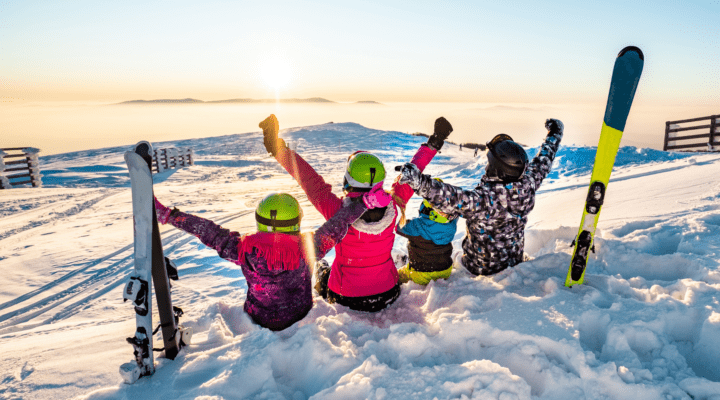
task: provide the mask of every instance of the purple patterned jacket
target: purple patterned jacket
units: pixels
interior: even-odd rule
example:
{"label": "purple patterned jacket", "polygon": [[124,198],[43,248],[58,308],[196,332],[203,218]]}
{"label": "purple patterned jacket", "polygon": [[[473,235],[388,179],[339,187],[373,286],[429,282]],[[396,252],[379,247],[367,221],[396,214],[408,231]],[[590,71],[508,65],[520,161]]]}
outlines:
{"label": "purple patterned jacket", "polygon": [[[243,236],[225,229],[209,220],[189,214],[177,211],[167,221],[177,228],[198,237],[203,244],[216,250],[220,257],[240,265],[247,282],[248,290],[244,309],[257,324],[272,330],[283,330],[306,316],[313,304],[311,289],[311,269],[314,262],[310,257],[300,257],[298,269],[269,269],[267,260],[259,255],[260,250],[255,248],[245,253],[245,259],[241,259],[243,240],[253,235]],[[303,254],[314,254],[317,259],[322,257],[344,238],[350,225],[358,219],[367,209],[363,202],[357,202],[341,209],[315,232],[301,234],[300,246],[312,243],[315,249],[301,249]],[[285,243],[289,234],[273,233],[268,235],[283,235],[277,239]]]}

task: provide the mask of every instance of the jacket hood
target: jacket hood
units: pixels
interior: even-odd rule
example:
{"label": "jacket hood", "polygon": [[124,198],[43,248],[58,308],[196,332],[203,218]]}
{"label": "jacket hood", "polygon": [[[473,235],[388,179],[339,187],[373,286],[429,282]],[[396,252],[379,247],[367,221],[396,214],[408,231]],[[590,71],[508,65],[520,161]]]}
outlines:
{"label": "jacket hood", "polygon": [[[391,226],[397,214],[395,208],[394,202],[393,202],[385,208],[385,212],[383,216],[379,221],[373,222],[367,222],[360,218],[351,225],[360,232],[368,234],[377,235],[381,233]],[[352,201],[349,197],[343,198],[343,206],[347,206]]]}

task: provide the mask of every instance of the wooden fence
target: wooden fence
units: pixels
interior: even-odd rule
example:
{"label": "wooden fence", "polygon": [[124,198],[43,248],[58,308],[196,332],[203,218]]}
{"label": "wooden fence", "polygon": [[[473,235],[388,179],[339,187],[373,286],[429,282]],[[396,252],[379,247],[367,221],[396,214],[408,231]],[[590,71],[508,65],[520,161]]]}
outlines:
{"label": "wooden fence", "polygon": [[194,151],[190,148],[162,148],[154,150],[153,161],[153,168],[159,173],[169,169],[174,169],[192,165],[194,164]]}
{"label": "wooden fence", "polygon": [[40,187],[42,184],[39,167],[38,154],[40,150],[35,148],[26,147],[24,148],[0,148],[0,189],[9,189],[15,186],[30,184],[34,187]]}
{"label": "wooden fence", "polygon": [[[714,146],[720,146],[720,115],[713,115],[711,116],[684,120],[672,121],[667,121],[666,126],[663,150],[706,151],[718,151],[720,149]],[[708,133],[695,134],[683,136],[679,136],[678,133],[687,131],[698,130],[708,129]],[[693,126],[681,126],[681,125],[700,122],[701,121],[709,121],[709,123],[700,125],[693,124]],[[684,143],[680,145],[680,140]],[[693,150],[684,150],[686,149],[695,149]]]}

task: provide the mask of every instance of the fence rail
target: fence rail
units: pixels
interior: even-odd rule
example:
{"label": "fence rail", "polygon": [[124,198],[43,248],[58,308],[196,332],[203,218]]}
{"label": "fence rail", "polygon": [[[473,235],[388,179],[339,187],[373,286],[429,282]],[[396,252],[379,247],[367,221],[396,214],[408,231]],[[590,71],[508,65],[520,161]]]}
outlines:
{"label": "fence rail", "polygon": [[42,184],[40,173],[38,155],[39,149],[28,147],[17,147],[15,148],[0,148],[0,189],[9,189],[15,186],[30,184],[34,187],[40,187]]}
{"label": "fence rail", "polygon": [[[666,126],[663,150],[706,151],[718,151],[720,149],[714,146],[720,146],[720,115],[711,115],[713,116],[674,121],[667,121]],[[678,132],[694,131],[702,129],[708,129],[708,133],[696,134],[682,136],[678,136]],[[709,124],[696,125],[690,126],[681,126],[681,124],[695,123],[701,121],[709,121]],[[692,143],[680,144],[680,141],[693,141]],[[687,149],[696,149],[694,150],[685,150]],[[698,141],[705,138],[706,140]],[[704,147],[704,150],[699,149]]]}
{"label": "fence rail", "polygon": [[194,151],[190,148],[160,148],[154,150],[153,161],[153,167],[155,171],[159,173],[169,169],[173,169],[194,165]]}

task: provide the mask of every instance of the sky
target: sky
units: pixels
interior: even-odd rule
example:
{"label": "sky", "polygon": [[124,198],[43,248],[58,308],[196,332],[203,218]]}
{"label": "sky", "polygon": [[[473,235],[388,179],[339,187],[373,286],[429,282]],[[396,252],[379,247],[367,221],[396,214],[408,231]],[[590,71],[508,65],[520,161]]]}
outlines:
{"label": "sky", "polygon": [[720,0],[688,1],[555,1],[551,2],[519,1],[488,2],[470,1],[295,1],[30,1],[0,1],[0,101],[5,104],[38,101],[111,101],[190,97],[199,99],[324,97],[336,101],[550,103],[590,103],[606,97],[614,57],[624,46],[635,45],[643,49],[646,59],[644,75],[636,97],[656,106],[720,106]]}

